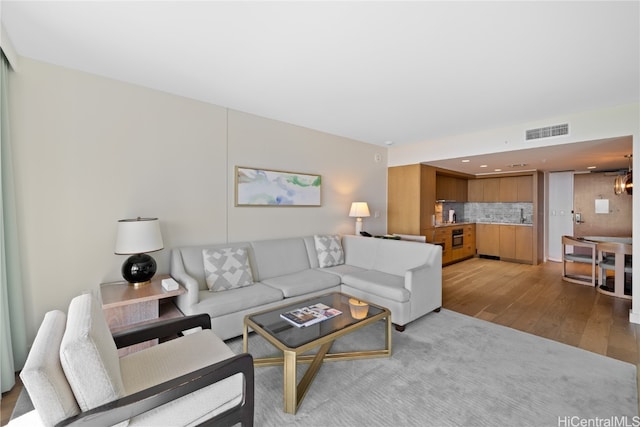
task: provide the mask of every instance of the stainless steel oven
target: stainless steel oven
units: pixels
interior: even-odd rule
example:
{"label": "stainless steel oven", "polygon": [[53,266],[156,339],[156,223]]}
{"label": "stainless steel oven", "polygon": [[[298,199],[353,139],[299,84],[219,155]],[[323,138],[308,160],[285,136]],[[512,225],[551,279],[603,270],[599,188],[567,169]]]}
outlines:
{"label": "stainless steel oven", "polygon": [[460,228],[456,228],[458,229],[452,229],[452,248],[459,248],[463,246],[463,239],[464,229]]}

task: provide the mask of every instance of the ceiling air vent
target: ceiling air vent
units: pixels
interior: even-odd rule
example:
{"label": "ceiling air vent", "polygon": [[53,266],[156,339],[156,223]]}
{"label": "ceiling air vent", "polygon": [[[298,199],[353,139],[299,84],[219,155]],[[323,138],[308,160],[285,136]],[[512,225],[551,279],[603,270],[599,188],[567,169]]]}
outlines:
{"label": "ceiling air vent", "polygon": [[557,125],[540,128],[527,130],[526,133],[526,141],[532,140],[552,137],[564,135],[568,135],[568,124],[560,124],[562,125]]}

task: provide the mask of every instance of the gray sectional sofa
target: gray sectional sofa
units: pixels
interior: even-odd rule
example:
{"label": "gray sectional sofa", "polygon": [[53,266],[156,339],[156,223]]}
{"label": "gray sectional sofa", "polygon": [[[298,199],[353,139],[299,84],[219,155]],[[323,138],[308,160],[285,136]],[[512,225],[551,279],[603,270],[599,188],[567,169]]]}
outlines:
{"label": "gray sectional sofa", "polygon": [[[442,306],[442,254],[440,246],[423,243],[352,236],[333,238],[338,247],[333,262],[326,262],[324,248],[320,246],[320,260],[316,241],[328,236],[308,236],[304,237],[184,247],[173,249],[171,256],[171,276],[187,289],[186,293],[177,297],[177,305],[185,315],[208,313],[211,317],[212,330],[223,340],[242,335],[244,315],[334,291],[339,291],[388,308],[392,314],[392,321],[400,331],[408,323]],[[216,253],[222,249],[246,254],[251,277],[244,286],[210,292],[205,269],[206,262],[203,250]]]}

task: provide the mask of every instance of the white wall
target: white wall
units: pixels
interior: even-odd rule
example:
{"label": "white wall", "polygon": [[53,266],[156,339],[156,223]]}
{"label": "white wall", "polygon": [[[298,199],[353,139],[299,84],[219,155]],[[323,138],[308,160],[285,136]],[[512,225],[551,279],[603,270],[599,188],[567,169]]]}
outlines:
{"label": "white wall", "polygon": [[[317,233],[353,233],[355,220],[348,217],[350,203],[356,199],[369,202],[372,211],[380,211],[380,217],[365,219],[366,229],[378,234],[386,232],[386,177],[387,149],[116,81],[20,57],[20,69],[10,80],[10,121],[16,176],[19,228],[29,339],[33,338],[45,312],[57,308],[65,311],[71,298],[85,290],[95,290],[102,281],[121,280],[119,269],[125,257],[113,254],[117,219],[141,216],[159,217],[166,249],[154,253],[159,273],[168,273],[170,248],[183,245],[306,235]],[[234,208],[234,165],[268,168],[323,175],[322,208]],[[382,154],[381,162],[374,162],[375,152]]]}

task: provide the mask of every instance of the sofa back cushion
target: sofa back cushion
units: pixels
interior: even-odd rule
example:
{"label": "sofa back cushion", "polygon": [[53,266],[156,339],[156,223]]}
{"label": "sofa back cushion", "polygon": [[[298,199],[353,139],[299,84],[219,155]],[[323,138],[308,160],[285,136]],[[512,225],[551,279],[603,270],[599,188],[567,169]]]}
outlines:
{"label": "sofa back cushion", "polygon": [[287,239],[280,239],[257,241],[251,243],[255,257],[256,262],[255,266],[260,280],[265,280],[271,278],[294,273],[310,268],[309,259],[305,243],[303,238],[289,238]]}
{"label": "sofa back cushion", "polygon": [[46,313],[21,372],[20,377],[35,409],[45,425],[53,425],[80,412],[72,390],[67,380],[62,367],[59,354],[66,323],[66,315],[61,311],[56,310]]}
{"label": "sofa back cushion", "polygon": [[343,236],[342,243],[345,255],[345,263],[354,266],[369,270],[374,268],[377,248],[380,240],[375,238],[348,235]]}
{"label": "sofa back cushion", "polygon": [[203,250],[207,249],[218,250],[227,248],[234,249],[244,248],[247,252],[249,256],[249,265],[252,270],[253,281],[259,280],[256,274],[254,258],[252,250],[249,243],[245,242],[240,242],[236,243],[226,243],[184,247],[174,249],[174,251],[178,251],[183,263],[184,269],[187,274],[197,280],[200,290],[209,290],[205,277],[205,270],[203,258]]}
{"label": "sofa back cushion", "polygon": [[60,359],[64,372],[82,412],[125,396],[125,391],[121,376],[119,358],[115,344],[100,305],[92,295],[87,293],[74,298],[71,302],[68,310],[67,325],[62,341],[60,351]]}
{"label": "sofa back cushion", "polygon": [[430,262],[435,259],[435,255],[440,251],[439,247],[434,245],[423,243],[407,241],[389,240],[381,240],[376,254],[375,265],[374,269],[390,274],[401,276],[408,270]]}
{"label": "sofa back cushion", "polygon": [[303,238],[306,249],[307,250],[308,260],[311,268],[314,269],[319,267],[318,256],[315,246],[315,240],[314,236],[307,236]]}
{"label": "sofa back cushion", "polygon": [[346,264],[366,269],[371,269],[399,276],[404,276],[406,270],[428,263],[434,262],[437,258],[437,254],[441,250],[439,246],[417,242],[352,236],[343,236],[343,246],[345,253]]}

